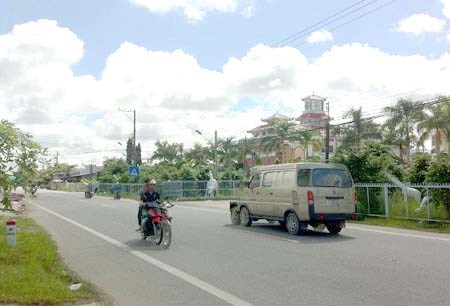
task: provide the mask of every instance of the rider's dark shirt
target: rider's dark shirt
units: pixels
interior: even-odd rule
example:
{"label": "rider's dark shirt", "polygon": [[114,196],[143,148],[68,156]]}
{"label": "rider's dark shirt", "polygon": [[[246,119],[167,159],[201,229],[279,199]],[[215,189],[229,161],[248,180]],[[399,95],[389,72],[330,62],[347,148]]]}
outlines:
{"label": "rider's dark shirt", "polygon": [[157,192],[155,191],[151,192],[147,191],[142,193],[141,194],[141,200],[144,202],[150,202],[159,201],[160,199],[160,194]]}

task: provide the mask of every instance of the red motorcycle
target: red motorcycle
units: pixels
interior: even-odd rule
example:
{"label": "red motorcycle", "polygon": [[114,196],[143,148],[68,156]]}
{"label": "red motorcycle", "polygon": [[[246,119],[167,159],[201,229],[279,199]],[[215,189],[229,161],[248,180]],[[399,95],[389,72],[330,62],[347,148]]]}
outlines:
{"label": "red motorcycle", "polygon": [[169,212],[169,208],[173,207],[174,205],[168,202],[161,203],[155,202],[151,202],[149,203],[145,203],[142,212],[142,217],[141,228],[140,233],[143,240],[149,240],[157,245],[160,245],[164,248],[168,248],[171,243],[172,234],[171,229],[171,222],[172,218]]}

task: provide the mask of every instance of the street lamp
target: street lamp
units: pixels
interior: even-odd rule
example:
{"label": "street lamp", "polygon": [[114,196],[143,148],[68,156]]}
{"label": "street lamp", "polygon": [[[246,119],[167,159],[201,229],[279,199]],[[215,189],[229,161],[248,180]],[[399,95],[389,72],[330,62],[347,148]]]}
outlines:
{"label": "street lamp", "polygon": [[217,179],[218,177],[218,167],[217,148],[217,130],[215,130],[215,135],[214,144],[202,134],[202,132],[196,129],[195,132],[204,138],[214,149],[214,173],[215,171],[214,175]]}

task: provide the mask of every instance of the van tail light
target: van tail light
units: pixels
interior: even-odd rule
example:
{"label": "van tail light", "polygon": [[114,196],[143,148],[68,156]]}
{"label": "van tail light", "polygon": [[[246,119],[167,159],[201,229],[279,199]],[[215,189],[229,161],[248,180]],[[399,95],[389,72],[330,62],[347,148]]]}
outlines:
{"label": "van tail light", "polygon": [[312,191],[308,191],[307,193],[308,205],[314,205],[314,196]]}
{"label": "van tail light", "polygon": [[355,191],[353,197],[354,203],[358,202],[357,201],[357,194]]}
{"label": "van tail light", "polygon": [[298,197],[298,193],[296,191],[292,191],[292,201],[293,205],[298,205],[299,203]]}

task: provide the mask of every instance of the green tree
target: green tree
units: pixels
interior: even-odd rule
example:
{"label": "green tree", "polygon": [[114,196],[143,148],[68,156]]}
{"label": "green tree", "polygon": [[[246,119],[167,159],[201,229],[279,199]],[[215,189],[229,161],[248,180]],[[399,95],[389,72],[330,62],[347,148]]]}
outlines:
{"label": "green tree", "polygon": [[304,161],[308,160],[310,158],[309,151],[309,145],[312,145],[313,149],[313,151],[319,151],[322,145],[322,144],[319,140],[314,138],[315,135],[313,130],[304,130],[299,132],[299,135],[298,140],[302,146],[304,150]]}
{"label": "green tree", "polygon": [[142,163],[142,157],[141,146],[139,142],[136,148],[136,163],[139,167]]}
{"label": "green tree", "polygon": [[165,161],[170,163],[174,163],[183,159],[183,148],[182,144],[174,143],[170,143],[166,141],[163,141],[157,140],[156,144],[155,142],[156,149],[153,154],[151,158],[154,162],[156,160],[161,161]]}
{"label": "green tree", "polygon": [[409,164],[410,158],[410,150],[415,140],[415,136],[414,131],[417,124],[419,122],[423,119],[423,108],[420,102],[404,99],[400,99],[394,107],[385,107],[384,111],[388,113],[388,118],[385,123],[385,125],[388,129],[388,144],[398,145],[400,149],[400,157],[402,147],[405,146],[407,154],[407,161]]}
{"label": "green tree", "polygon": [[288,140],[294,140],[291,133],[291,126],[294,125],[286,120],[281,120],[277,121],[270,127],[269,132],[273,137],[267,137],[264,141],[265,153],[275,150],[276,152],[278,162],[281,162],[283,159],[282,152],[283,152],[282,148],[285,141]]}
{"label": "green tree", "polygon": [[185,156],[185,160],[190,160],[194,161],[194,167],[200,166],[204,166],[212,162],[213,158],[211,152],[207,147],[203,147],[200,143],[195,143],[193,148],[189,151],[185,153],[184,158]]}
{"label": "green tree", "polygon": [[344,118],[351,119],[351,123],[345,126],[342,131],[345,136],[343,140],[343,145],[347,147],[355,147],[359,148],[361,144],[366,141],[370,141],[382,138],[381,131],[379,125],[369,120],[364,120],[362,113],[362,109],[361,107],[358,109],[351,108],[348,112],[345,113]]}
{"label": "green tree", "polygon": [[102,183],[114,183],[118,181],[122,183],[129,183],[128,170],[129,164],[125,160],[121,158],[112,158],[104,161],[103,164],[103,169],[97,173],[97,180]]}
{"label": "green tree", "polygon": [[411,183],[419,184],[425,182],[427,174],[431,164],[431,155],[424,153],[417,153],[413,155],[411,163],[407,171],[406,176],[406,180]]}
{"label": "green tree", "polygon": [[418,132],[421,133],[418,144],[423,146],[426,139],[430,138],[433,132],[435,133],[436,149],[435,153],[439,154],[441,150],[440,145],[445,137],[449,143],[450,141],[450,97],[439,97],[438,103],[427,108],[422,118],[417,127]]}
{"label": "green tree", "polygon": [[[430,167],[426,176],[426,181],[432,183],[449,183],[450,173],[450,154],[446,153],[440,153],[437,157],[432,163]],[[441,188],[439,189],[430,189],[430,193],[432,201],[438,205],[443,205],[446,209],[449,217],[450,215],[450,190],[447,188]]]}
{"label": "green tree", "polygon": [[133,148],[133,141],[130,137],[127,141],[126,154],[126,162],[127,164],[132,165],[133,159],[133,153],[134,155]]}
{"label": "green tree", "polygon": [[338,163],[346,165],[349,169],[355,182],[358,183],[383,183],[389,181],[385,174],[387,172],[391,173],[400,179],[403,177],[403,170],[399,165],[398,159],[390,150],[388,146],[376,143],[369,143],[361,146],[360,150],[354,150],[342,147],[338,149],[336,156],[332,157],[330,162]]}
{"label": "green tree", "polygon": [[14,124],[3,119],[0,123],[0,187],[4,193],[4,197],[2,201],[3,206],[7,209],[10,208],[9,190],[13,183],[13,181],[9,178],[15,173],[20,182],[24,184],[30,183],[34,180],[37,173],[38,163],[43,161],[43,160],[46,155],[46,150],[42,148],[39,144],[33,141],[33,137],[29,134],[22,131],[14,126]]}

